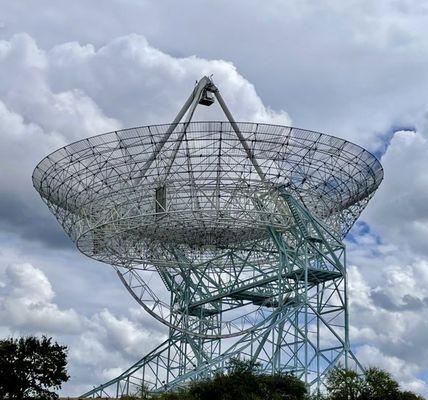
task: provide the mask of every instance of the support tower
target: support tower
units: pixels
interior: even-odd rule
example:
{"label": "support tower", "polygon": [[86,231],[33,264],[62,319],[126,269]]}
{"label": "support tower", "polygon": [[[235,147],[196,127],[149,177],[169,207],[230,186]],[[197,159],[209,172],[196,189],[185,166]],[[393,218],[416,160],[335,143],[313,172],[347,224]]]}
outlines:
{"label": "support tower", "polygon": [[[167,125],[153,125],[112,132],[79,141],[56,151],[40,162],[33,174],[34,186],[79,249],[88,256],[113,266],[126,289],[145,310],[169,329],[168,339],[116,378],[85,393],[82,397],[118,396],[138,392],[143,385],[155,392],[177,388],[189,380],[206,377],[223,368],[231,358],[239,357],[259,362],[266,373],[291,372],[316,389],[320,388],[327,372],[337,364],[361,368],[350,347],[344,237],[378,187],[383,177],[382,167],[374,156],[357,145],[332,136],[291,127],[235,121],[218,89],[209,77],[202,77],[173,122]],[[198,105],[212,106],[216,99],[226,117],[225,121],[192,121]]]}

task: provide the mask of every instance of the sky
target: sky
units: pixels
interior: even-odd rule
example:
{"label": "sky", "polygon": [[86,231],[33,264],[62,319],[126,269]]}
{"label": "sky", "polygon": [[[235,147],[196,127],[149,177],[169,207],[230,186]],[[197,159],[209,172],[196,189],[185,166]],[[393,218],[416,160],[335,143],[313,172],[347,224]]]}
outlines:
{"label": "sky", "polygon": [[370,204],[347,237],[351,335],[352,346],[363,365],[375,365],[390,371],[403,387],[428,396],[428,221],[428,3],[417,0],[292,0],[288,1],[270,0],[185,0],[181,1],[115,0],[0,1],[0,337],[45,333],[69,347],[70,381],[64,385],[62,394],[76,395],[117,375],[165,338],[165,328],[143,313],[121,284],[111,267],[88,259],[77,251],[31,186],[31,174],[38,161],[56,149],[75,140],[116,129],[171,121],[198,79],[212,74],[236,120],[281,123],[332,134],[359,144],[379,156],[386,176]]}

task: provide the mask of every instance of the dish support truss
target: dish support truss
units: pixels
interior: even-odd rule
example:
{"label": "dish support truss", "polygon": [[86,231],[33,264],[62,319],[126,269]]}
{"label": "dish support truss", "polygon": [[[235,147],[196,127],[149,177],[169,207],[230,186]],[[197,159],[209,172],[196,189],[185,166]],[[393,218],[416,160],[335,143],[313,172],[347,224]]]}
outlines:
{"label": "dish support truss", "polygon": [[[190,260],[171,242],[163,245],[160,259],[168,260],[168,266],[152,265],[169,295],[169,304],[160,308],[156,297],[144,276],[148,266],[123,265],[114,267],[120,279],[130,293],[145,310],[169,327],[169,335],[165,341],[116,378],[85,393],[80,397],[118,397],[140,392],[144,386],[151,392],[163,392],[181,387],[192,380],[205,378],[225,369],[229,359],[240,358],[259,363],[264,373],[291,373],[300,378],[314,391],[321,391],[327,372],[337,365],[363,370],[350,348],[345,247],[340,232],[319,219],[283,186],[269,183],[217,88],[209,78],[204,77],[199,82],[155,149],[153,154],[140,169],[138,179],[142,179],[181,120],[186,121],[178,142],[182,140],[198,104],[211,105],[215,97],[234,130],[241,145],[264,186],[280,200],[282,220],[274,226],[267,219],[263,225],[267,233],[252,243],[233,244],[210,253],[209,248],[203,249],[205,256],[198,261]],[[253,199],[254,206],[265,212],[263,200],[256,192]],[[170,310],[163,316],[164,309]]]}
{"label": "dish support truss", "polygon": [[[212,376],[216,371],[223,370],[231,358],[250,359],[261,364],[264,373],[291,373],[300,378],[314,390],[319,391],[322,387],[326,373],[337,365],[363,370],[352,352],[349,342],[345,246],[325,224],[316,218],[297,200],[281,187],[277,189],[293,219],[290,229],[284,234],[268,226],[269,239],[266,243],[265,252],[272,252],[272,243],[276,254],[276,262],[268,271],[243,264],[227,282],[233,282],[223,287],[220,281],[212,282],[209,291],[203,276],[203,269],[188,265],[182,260],[173,271],[158,271],[171,294],[171,308],[184,311],[170,315],[172,325],[179,329],[170,328],[168,339],[116,378],[85,393],[82,397],[118,397],[122,395],[138,393],[144,385],[153,393],[175,389],[184,385],[191,380]],[[221,322],[222,312],[214,306],[227,300],[239,302],[241,306],[247,304],[260,305],[265,311],[258,321],[240,336],[230,337],[216,337],[212,334]],[[118,269],[117,272],[121,280],[138,302],[140,293],[148,290],[140,276],[140,269]],[[239,276],[248,267],[255,270],[251,278],[243,279]],[[190,326],[191,317],[196,315],[200,318],[197,326]],[[233,250],[223,256],[233,260]],[[191,299],[199,292],[198,301]]]}

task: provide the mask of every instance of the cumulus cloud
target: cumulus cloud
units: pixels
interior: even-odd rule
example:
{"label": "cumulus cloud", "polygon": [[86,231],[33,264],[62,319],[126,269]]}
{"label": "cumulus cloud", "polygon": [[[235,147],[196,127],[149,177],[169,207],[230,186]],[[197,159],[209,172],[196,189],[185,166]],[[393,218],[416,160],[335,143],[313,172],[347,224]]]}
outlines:
{"label": "cumulus cloud", "polygon": [[100,311],[92,315],[81,315],[73,309],[62,309],[55,301],[55,292],[50,282],[42,270],[30,264],[15,264],[7,267],[0,279],[0,329],[7,335],[16,335],[39,334],[53,335],[55,339],[69,347],[69,368],[72,379],[63,390],[79,394],[95,383],[111,379],[113,374],[128,367],[166,338],[166,329],[155,324],[145,316],[134,310],[129,310],[128,316],[118,316],[106,309]]}
{"label": "cumulus cloud", "polygon": [[[205,75],[214,74],[215,80],[224,91],[224,95],[238,119],[282,123],[289,123],[289,116],[283,111],[276,112],[264,106],[253,85],[240,75],[231,63],[221,60],[208,60],[196,57],[175,58],[152,47],[143,36],[134,35],[118,38],[97,49],[91,45],[82,46],[77,43],[69,43],[58,45],[47,51],[39,47],[32,37],[26,34],[18,34],[7,40],[0,41],[0,71],[3,77],[0,87],[0,133],[2,140],[0,156],[7,167],[0,176],[0,183],[4,192],[0,204],[0,227],[7,229],[33,239],[42,239],[56,243],[63,237],[52,220],[41,235],[35,231],[47,214],[36,197],[30,182],[32,171],[38,161],[55,149],[72,141],[119,128],[129,126],[171,121],[192,89],[195,80]],[[217,108],[204,111],[212,117],[224,119]]]}
{"label": "cumulus cloud", "polygon": [[[426,345],[426,333],[428,329],[428,310],[426,298],[427,277],[428,263],[423,260],[418,260],[413,263],[405,264],[401,262],[400,253],[395,258],[388,249],[386,257],[382,257],[382,249],[377,249],[383,245],[373,242],[370,249],[366,249],[367,263],[364,263],[364,256],[358,254],[359,265],[353,265],[348,269],[351,325],[350,329],[351,341],[357,350],[357,356],[363,364],[383,368],[389,371],[407,388],[424,394],[428,394],[428,385],[417,376],[426,373],[426,360],[428,356]],[[373,258],[373,252],[380,252],[377,256]]]}
{"label": "cumulus cloud", "polygon": [[143,354],[150,349],[150,345],[152,341],[150,337],[151,335],[149,330],[142,330],[140,324],[127,318],[118,318],[116,317],[106,309],[105,309],[94,316],[93,321],[97,328],[98,336],[103,337],[105,342],[107,342],[119,352],[125,353],[129,356],[135,356],[135,354]]}
{"label": "cumulus cloud", "polygon": [[356,344],[367,344],[371,349],[363,347],[362,357],[388,369],[410,389],[426,394],[428,390],[427,383],[416,377],[426,374],[426,361],[428,357],[426,342],[426,333],[428,329],[428,297],[427,293],[428,281],[427,241],[428,233],[428,189],[427,173],[428,134],[426,114],[414,121],[414,128],[410,130],[398,130],[392,133],[390,140],[381,159],[385,172],[385,179],[362,218],[369,224],[358,224],[349,242],[350,260],[354,266],[350,268],[351,334]]}
{"label": "cumulus cloud", "polygon": [[423,126],[415,131],[401,131],[395,132],[387,149],[381,160],[385,170],[385,178],[365,217],[383,239],[400,247],[423,255],[428,255],[427,241],[428,233],[428,176],[426,172],[428,168],[428,134]]}
{"label": "cumulus cloud", "polygon": [[[8,108],[22,117],[23,121],[27,121],[40,127],[46,135],[55,135],[68,141],[73,140],[101,131],[116,129],[120,127],[118,122],[105,116],[94,101],[78,88],[71,88],[70,90],[54,91],[47,80],[51,61],[44,50],[40,49],[32,38],[26,34],[18,34],[7,40],[0,41],[0,69],[5,78],[0,84],[0,97]],[[14,135],[14,131],[4,131],[10,135]]]}
{"label": "cumulus cloud", "polygon": [[134,320],[130,312],[128,317],[114,315],[109,310],[105,309],[89,317],[79,336],[72,339],[70,349],[70,360],[74,381],[69,384],[68,388],[63,389],[79,394],[95,384],[100,384],[117,376],[166,339],[167,330],[162,326],[156,325],[146,316],[141,320]]}
{"label": "cumulus cloud", "polygon": [[[352,139],[373,149],[383,145],[383,139],[391,128],[411,124],[421,105],[425,103],[424,94],[420,89],[427,81],[426,65],[427,59],[425,5],[416,1],[397,1],[381,0],[370,5],[366,2],[333,0],[328,2],[273,1],[268,4],[259,0],[250,3],[242,1],[213,3],[207,1],[189,0],[183,13],[183,5],[173,0],[158,2],[128,2],[125,6],[121,0],[108,0],[101,9],[82,0],[73,1],[73,6],[41,0],[37,19],[24,17],[26,11],[14,4],[5,4],[2,10],[5,22],[5,35],[26,30],[47,49],[66,42],[74,41],[84,44],[90,43],[99,48],[119,37],[135,33],[145,36],[153,46],[175,56],[186,57],[196,54],[206,59],[228,59],[256,86],[265,102],[275,109],[287,109],[298,126],[328,132]],[[207,14],[216,24],[207,26]],[[68,16],[63,18],[65,8]]]}
{"label": "cumulus cloud", "polygon": [[[253,85],[240,75],[230,62],[192,57],[173,57],[151,46],[143,36],[131,35],[115,39],[100,47],[75,43],[60,44],[49,50],[41,49],[29,34],[18,34],[6,40],[0,40],[0,70],[4,79],[0,83],[0,155],[5,166],[0,175],[2,194],[0,198],[0,236],[17,235],[10,243],[18,246],[18,250],[3,248],[0,253],[2,261],[10,264],[4,271],[0,293],[0,329],[10,334],[46,333],[62,339],[70,348],[70,371],[74,378],[67,390],[74,392],[83,391],[95,383],[111,378],[112,374],[127,367],[164,339],[164,331],[139,311],[127,310],[120,316],[107,309],[93,313],[75,311],[74,304],[84,310],[79,296],[65,300],[59,292],[59,296],[69,307],[61,307],[56,303],[54,291],[44,272],[32,265],[19,263],[23,247],[29,260],[36,257],[27,255],[30,250],[40,252],[40,247],[31,247],[31,241],[42,241],[46,246],[65,246],[64,235],[37,196],[31,184],[32,171],[38,161],[52,151],[74,140],[127,126],[170,121],[192,89],[195,80],[206,74],[213,74],[237,119],[284,123],[290,122],[288,115],[282,111],[276,112],[264,106]],[[216,108],[204,110],[200,117],[224,118]],[[86,288],[104,284],[80,267],[79,271],[92,281]],[[61,273],[55,273],[56,279],[65,279]],[[112,299],[104,299],[107,306]]]}
{"label": "cumulus cloud", "polygon": [[[32,171],[39,160],[53,150],[82,135],[89,135],[95,129],[107,130],[119,127],[118,122],[105,116],[91,99],[76,89],[53,93],[45,78],[48,61],[44,53],[28,35],[16,35],[9,41],[0,41],[0,70],[4,78],[0,84],[0,134],[1,138],[0,155],[2,162],[2,172],[0,176],[0,184],[2,188],[2,195],[0,199],[0,229],[32,239],[50,241],[55,244],[60,243],[63,237],[52,220],[46,218],[48,214],[37,199],[31,184]],[[42,219],[48,223],[41,223]]]}
{"label": "cumulus cloud", "polygon": [[[131,126],[158,122],[165,123],[171,121],[182,105],[193,87],[194,83],[204,75],[213,75],[213,79],[223,93],[236,119],[244,120],[290,124],[289,116],[283,111],[276,112],[264,106],[253,85],[240,75],[232,63],[222,60],[208,60],[194,56],[182,58],[173,57],[151,46],[143,36],[132,34],[114,40],[96,50],[92,45],[82,46],[77,43],[68,43],[56,46],[47,53],[50,60],[48,78],[56,90],[69,90],[74,87],[82,88],[109,114]],[[204,110],[206,115],[213,115],[209,111],[215,110],[215,106]],[[224,119],[223,115],[218,112],[214,116]]]}
{"label": "cumulus cloud", "polygon": [[[352,336],[362,360],[371,363],[377,360],[412,389],[427,393],[416,376],[426,367],[427,295],[427,190],[426,173],[427,135],[426,122],[417,119],[427,109],[424,88],[428,81],[425,65],[428,61],[426,7],[419,2],[382,0],[375,3],[331,1],[322,5],[316,2],[284,2],[262,3],[222,2],[221,6],[190,0],[188,12],[182,12],[182,4],[173,1],[129,3],[111,0],[100,8],[79,0],[70,4],[42,0],[35,19],[25,7],[14,2],[3,3],[0,48],[0,155],[3,163],[0,172],[0,231],[2,260],[13,260],[0,286],[4,326],[0,326],[0,332],[56,329],[53,320],[63,318],[80,323],[80,334],[76,336],[70,324],[68,333],[59,333],[70,342],[75,394],[114,376],[133,361],[131,353],[141,346],[144,353],[147,332],[157,328],[134,311],[114,312],[111,296],[105,295],[106,310],[87,311],[84,305],[90,285],[75,290],[70,298],[47,285],[37,269],[23,280],[19,271],[23,248],[29,261],[35,258],[31,241],[38,240],[56,249],[68,242],[31,187],[30,177],[35,164],[49,152],[73,140],[126,126],[169,121],[181,106],[195,80],[204,74],[212,74],[237,119],[260,120],[277,123],[288,123],[288,110],[298,126],[329,132],[355,141],[383,154],[385,180],[363,217],[369,225],[358,224],[349,243]],[[97,283],[98,269],[90,270],[82,259],[79,282],[92,281],[94,286],[91,298],[105,292],[96,290],[106,283],[106,275]],[[24,296],[24,284],[36,278],[33,299]],[[218,118],[218,108],[204,108],[199,117]],[[54,288],[64,286],[62,273],[55,276]],[[206,14],[216,20],[216,27],[207,27]],[[40,325],[28,313],[33,307],[40,318]],[[69,272],[66,258],[57,267]],[[12,256],[8,249],[11,245],[20,250]],[[15,315],[22,309],[25,320]],[[73,311],[74,304],[84,311]]]}
{"label": "cumulus cloud", "polygon": [[16,265],[12,265],[6,268],[5,286],[0,291],[0,317],[2,325],[8,327],[26,332],[38,332],[43,333],[47,332],[60,333],[78,333],[81,329],[81,321],[75,310],[60,310],[54,302],[53,304],[54,293],[49,282],[44,274],[30,264],[20,264]]}
{"label": "cumulus cloud", "polygon": [[389,371],[393,376],[396,379],[400,382],[403,389],[418,392],[426,392],[428,388],[427,384],[421,379],[415,378],[419,370],[418,366],[412,363],[410,363],[396,357],[387,356],[378,349],[372,346],[365,345],[358,348],[357,352],[357,356],[362,363],[367,366],[371,366],[383,369]]}

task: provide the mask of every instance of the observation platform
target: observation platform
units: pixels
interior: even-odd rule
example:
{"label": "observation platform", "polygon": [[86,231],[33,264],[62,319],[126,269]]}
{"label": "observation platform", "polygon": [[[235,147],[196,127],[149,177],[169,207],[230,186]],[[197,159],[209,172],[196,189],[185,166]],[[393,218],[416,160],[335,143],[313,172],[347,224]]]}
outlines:
{"label": "observation platform", "polygon": [[[228,288],[223,288],[217,293],[213,293],[197,301],[192,302],[188,305],[189,315],[206,316],[218,314],[219,310],[204,308],[202,307],[207,304],[213,304],[217,301],[227,298],[238,300],[248,301],[256,305],[268,307],[277,307],[278,305],[274,298],[276,294],[269,291],[269,285],[278,280],[278,274],[271,275],[273,276],[244,281],[237,285],[232,285]],[[313,268],[308,268],[307,279],[308,284],[315,285],[334,280],[341,279],[344,275],[338,271]],[[306,277],[304,269],[298,269],[283,274],[283,279],[305,282]],[[284,287],[283,293],[288,292]],[[292,285],[293,289],[297,286]]]}

